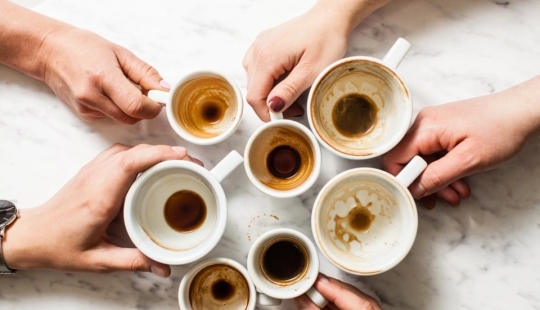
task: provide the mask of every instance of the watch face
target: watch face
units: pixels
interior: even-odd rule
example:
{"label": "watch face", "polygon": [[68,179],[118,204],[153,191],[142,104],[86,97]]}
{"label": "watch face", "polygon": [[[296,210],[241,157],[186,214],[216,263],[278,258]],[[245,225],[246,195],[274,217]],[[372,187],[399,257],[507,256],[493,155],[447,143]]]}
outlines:
{"label": "watch face", "polygon": [[4,200],[0,200],[0,225],[6,223],[11,220],[14,216],[16,212],[16,210],[15,206],[12,202]]}

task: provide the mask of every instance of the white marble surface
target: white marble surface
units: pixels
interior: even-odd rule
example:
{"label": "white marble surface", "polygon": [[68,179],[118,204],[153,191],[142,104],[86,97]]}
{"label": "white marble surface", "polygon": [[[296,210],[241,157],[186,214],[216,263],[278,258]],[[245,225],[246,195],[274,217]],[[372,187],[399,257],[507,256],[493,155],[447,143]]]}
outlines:
{"label": "white marble surface", "polygon": [[[456,209],[440,203],[432,212],[419,207],[419,229],[416,243],[407,258],[393,270],[377,276],[358,278],[341,273],[322,257],[322,271],[356,285],[377,298],[385,309],[540,309],[540,212],[540,139],[534,139],[513,161],[494,171],[469,177],[474,196]],[[540,3],[536,0],[507,1],[491,0],[396,0],[368,18],[353,34],[348,54],[382,57],[398,36],[403,36],[412,43],[412,48],[398,70],[413,93],[415,112],[424,107],[499,91],[540,73]],[[186,1],[182,0],[145,1],[139,0],[85,1],[50,0],[35,8],[40,12],[95,32],[128,48],[153,65],[171,82],[190,69],[213,68],[232,74],[245,93],[246,78],[241,62],[244,52],[260,31],[300,14],[313,4],[314,0],[273,0]],[[123,126],[107,120],[89,124],[82,121],[57,99],[47,86],[8,68],[0,67],[0,170],[0,197],[17,200],[22,207],[37,206],[51,196],[84,164],[114,142],[185,145],[168,126],[164,113],[156,119],[131,126]],[[187,267],[174,267],[171,278],[162,279],[150,274],[117,273],[105,275],[45,271],[19,272],[14,277],[0,277],[0,309],[177,309],[177,288]],[[338,159],[324,151],[321,177],[313,188],[298,198],[279,200],[266,197],[251,185],[242,169],[237,169],[224,184],[231,208],[223,241],[208,255],[230,257],[244,264],[250,244],[260,234],[274,227],[292,227],[310,235],[310,209],[318,191],[334,174],[356,166],[380,166],[380,159],[358,162]],[[236,134],[226,142],[208,147],[188,145],[190,151],[210,168],[232,149],[242,152],[249,135],[261,124],[247,105],[245,116]],[[291,303],[285,303],[281,309],[293,308]]]}

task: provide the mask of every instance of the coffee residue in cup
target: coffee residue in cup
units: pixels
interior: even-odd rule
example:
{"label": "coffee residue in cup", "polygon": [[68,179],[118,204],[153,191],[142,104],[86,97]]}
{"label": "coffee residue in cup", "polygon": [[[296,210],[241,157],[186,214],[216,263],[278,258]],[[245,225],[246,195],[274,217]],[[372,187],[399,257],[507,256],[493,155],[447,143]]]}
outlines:
{"label": "coffee residue in cup", "polygon": [[188,190],[181,190],[171,195],[166,201],[164,209],[164,216],[167,223],[173,230],[180,232],[189,232],[198,229],[205,221],[207,212],[207,208],[203,199],[195,192]]}
{"label": "coffee residue in cup", "polygon": [[372,99],[365,95],[354,93],[352,94],[348,94],[338,100],[332,110],[332,121],[337,131],[347,137],[358,137],[367,134],[374,128],[377,121],[377,116],[378,110],[377,106]]}
{"label": "coffee residue in cup", "polygon": [[271,151],[267,158],[267,167],[271,174],[278,178],[287,179],[293,177],[297,173],[300,168],[302,163],[300,154],[295,148],[287,145],[282,145],[277,147]]}
{"label": "coffee residue in cup", "polygon": [[298,281],[306,273],[309,262],[308,253],[304,246],[294,239],[284,238],[279,238],[268,245],[262,251],[260,265],[264,275],[270,281],[280,285]]}

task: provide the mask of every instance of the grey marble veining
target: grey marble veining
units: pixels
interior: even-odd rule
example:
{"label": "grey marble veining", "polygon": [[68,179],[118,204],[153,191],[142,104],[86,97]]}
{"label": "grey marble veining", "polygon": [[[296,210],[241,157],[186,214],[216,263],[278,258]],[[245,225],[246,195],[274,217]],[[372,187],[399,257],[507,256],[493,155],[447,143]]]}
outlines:
{"label": "grey marble veining", "polygon": [[[440,203],[435,210],[428,211],[419,206],[419,231],[413,249],[403,262],[388,272],[373,277],[355,277],[340,272],[321,256],[321,270],[328,275],[342,279],[375,296],[385,309],[540,309],[540,244],[537,240],[540,236],[540,139],[531,141],[515,159],[498,169],[468,178],[474,195],[456,209]],[[424,107],[500,91],[540,73],[540,2],[533,0],[508,1],[488,0],[396,0],[366,19],[352,35],[347,55],[383,56],[397,38],[402,36],[411,42],[412,48],[397,70],[412,91],[415,113]],[[222,143],[209,147],[189,145],[173,133],[163,113],[155,119],[130,126],[123,126],[107,120],[89,124],[79,119],[44,85],[8,68],[0,67],[0,168],[5,176],[0,179],[0,197],[17,199],[22,208],[38,206],[51,196],[94,156],[115,142],[185,145],[210,169],[233,148],[242,154],[248,137],[261,124],[247,104],[241,125],[234,136]],[[246,78],[241,63],[245,51],[260,31],[285,21],[303,12],[313,5],[314,0],[288,1],[235,0],[227,1],[178,1],[106,0],[85,1],[50,0],[35,9],[40,12],[94,32],[129,49],[156,68],[171,83],[188,71],[209,68],[229,73],[246,93]],[[22,271],[11,277],[0,277],[0,309],[176,309],[178,285],[188,266],[174,266],[171,278],[162,279],[150,274],[124,272],[104,275],[47,271]],[[301,197],[282,200],[267,197],[252,186],[240,167],[223,184],[229,203],[229,219],[223,239],[209,255],[230,257],[244,264],[250,245],[257,236],[274,227],[294,227],[310,236],[310,210],[318,191],[335,174],[356,166],[381,167],[379,159],[358,162],[339,159],[323,150],[323,168],[318,182]],[[280,309],[292,309],[292,303],[286,301]],[[298,120],[307,126],[305,117]]]}

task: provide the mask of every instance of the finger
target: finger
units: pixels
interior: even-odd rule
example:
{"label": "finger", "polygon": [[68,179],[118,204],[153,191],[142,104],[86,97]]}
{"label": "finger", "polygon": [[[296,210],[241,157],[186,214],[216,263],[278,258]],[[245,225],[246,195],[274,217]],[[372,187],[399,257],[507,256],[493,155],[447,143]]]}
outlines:
{"label": "finger", "polygon": [[477,162],[477,158],[469,151],[472,149],[469,141],[463,141],[443,157],[429,164],[426,169],[412,185],[409,188],[413,197],[419,198],[436,192],[447,186],[451,183],[463,177],[471,174],[475,172],[479,169]]}
{"label": "finger", "polygon": [[100,153],[99,155],[95,157],[93,161],[96,162],[100,162],[111,157],[116,154],[127,150],[131,148],[131,146],[126,145],[119,143],[115,143],[110,147]]}
{"label": "finger", "polygon": [[136,248],[121,248],[108,244],[91,252],[90,260],[92,264],[98,272],[130,271],[151,272],[161,277],[168,277],[171,272],[170,266],[154,261],[147,257]]}
{"label": "finger", "polygon": [[420,201],[423,206],[428,210],[432,210],[436,205],[436,196],[433,194],[421,198]]}
{"label": "finger", "polygon": [[299,296],[294,299],[295,304],[298,310],[320,310],[320,308],[315,305],[305,294]]}
{"label": "finger", "polygon": [[180,160],[185,158],[187,154],[187,148],[175,146],[174,147],[163,145],[152,146],[150,145],[141,144],[130,149],[120,154],[118,158],[118,164],[122,171],[133,177],[139,173],[158,163],[168,160],[173,160],[175,159]]}
{"label": "finger", "polygon": [[103,82],[102,88],[105,95],[109,97],[125,114],[134,118],[141,119],[150,119],[155,117],[162,111],[162,105],[143,95],[140,89],[128,80],[120,70],[114,70],[110,75],[109,79]]}
{"label": "finger", "polygon": [[461,200],[459,195],[452,187],[448,186],[438,190],[435,194],[435,196],[445,201],[453,207],[457,207],[459,205],[460,201]]}
{"label": "finger", "polygon": [[273,74],[269,71],[261,68],[261,65],[251,65],[247,71],[248,81],[248,87],[246,96],[246,100],[252,107],[254,111],[260,119],[266,122],[270,121],[270,117],[268,107],[266,101],[267,97],[273,86],[274,82]]}
{"label": "finger", "polygon": [[315,283],[315,287],[329,302],[334,304],[338,309],[353,309],[357,310],[368,309],[382,309],[374,299],[361,291],[338,280],[330,278],[328,278],[321,274]]}
{"label": "finger", "polygon": [[161,90],[166,90],[170,89],[170,85],[167,89],[167,84],[162,83],[163,79],[157,70],[145,62],[140,59],[127,49],[118,46],[115,51],[124,74],[132,81],[136,84],[141,86],[145,90],[150,90],[154,89]]}
{"label": "finger", "polygon": [[95,109],[99,109],[102,113],[111,118],[121,123],[126,124],[133,124],[139,121],[139,119],[131,117],[125,113],[108,97],[102,94],[100,94],[93,98],[92,102],[83,102],[88,108]]}
{"label": "finger", "polygon": [[470,187],[467,182],[463,179],[460,179],[450,184],[451,187],[458,193],[461,198],[462,199],[466,199],[470,198],[471,194],[471,190]]}
{"label": "finger", "polygon": [[305,62],[300,62],[288,75],[288,76],[275,86],[268,95],[268,105],[271,110],[275,112],[282,112],[292,105],[305,90],[311,86],[316,76],[315,71]]}
{"label": "finger", "polygon": [[293,103],[288,109],[283,112],[283,114],[285,118],[298,117],[303,116],[305,112],[304,108],[299,104],[297,103]]}

